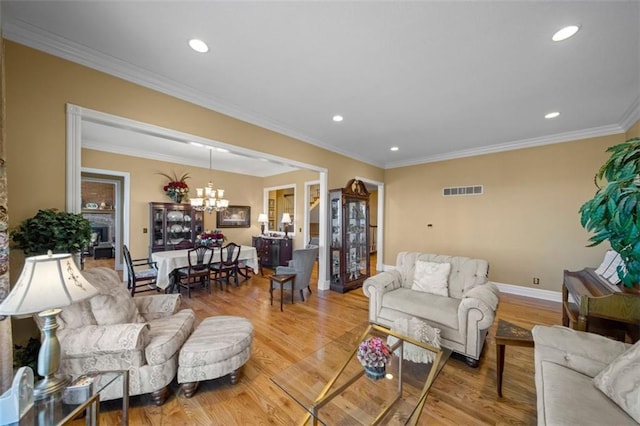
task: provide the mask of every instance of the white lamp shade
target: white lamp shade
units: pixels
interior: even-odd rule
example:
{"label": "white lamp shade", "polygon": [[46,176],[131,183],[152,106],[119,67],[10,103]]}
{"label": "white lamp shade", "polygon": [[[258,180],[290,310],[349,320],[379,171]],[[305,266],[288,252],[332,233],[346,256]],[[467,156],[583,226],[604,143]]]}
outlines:
{"label": "white lamp shade", "polygon": [[264,223],[268,222],[267,215],[264,213],[260,213],[258,218],[258,222],[260,223]]}
{"label": "white lamp shade", "polygon": [[53,254],[30,257],[26,258],[24,267],[16,283],[8,296],[0,305],[0,314],[8,315],[29,314],[62,307],[98,294],[98,290],[89,283],[81,274],[74,262],[71,254]]}
{"label": "white lamp shade", "polygon": [[282,219],[281,223],[286,224],[290,224],[291,222],[291,218],[289,213],[284,213],[283,212]]}

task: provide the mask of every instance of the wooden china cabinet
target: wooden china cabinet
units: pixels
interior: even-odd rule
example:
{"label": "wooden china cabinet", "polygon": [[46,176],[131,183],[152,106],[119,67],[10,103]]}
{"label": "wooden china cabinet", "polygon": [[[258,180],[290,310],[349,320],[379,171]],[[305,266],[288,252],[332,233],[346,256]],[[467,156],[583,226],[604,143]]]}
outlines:
{"label": "wooden china cabinet", "polygon": [[337,291],[342,293],[362,286],[363,281],[370,276],[369,245],[369,194],[363,182],[352,178],[344,188],[333,189],[329,191],[330,219],[330,230],[331,234],[330,251],[331,274],[330,285],[331,290]]}
{"label": "wooden china cabinet", "polygon": [[203,213],[195,210],[188,204],[150,202],[150,252],[173,250],[175,246],[181,243],[190,242],[195,245],[197,236],[203,232]]}

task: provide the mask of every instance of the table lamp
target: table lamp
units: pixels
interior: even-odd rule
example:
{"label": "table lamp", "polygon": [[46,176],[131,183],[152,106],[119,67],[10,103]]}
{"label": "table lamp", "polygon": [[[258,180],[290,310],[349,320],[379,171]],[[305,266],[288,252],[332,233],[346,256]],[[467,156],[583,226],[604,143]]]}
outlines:
{"label": "table lamp", "polygon": [[264,231],[266,222],[268,221],[267,216],[265,213],[260,213],[258,218],[258,222],[261,223],[261,234],[264,235]]}
{"label": "table lamp", "polygon": [[284,225],[285,237],[286,238],[288,238],[288,228],[292,221],[289,213],[283,213],[282,219],[281,223]]}
{"label": "table lamp", "polygon": [[98,290],[89,283],[81,274],[74,262],[71,254],[52,254],[50,250],[47,255],[35,256],[26,258],[24,267],[17,281],[9,294],[0,305],[0,315],[20,315],[37,313],[43,320],[42,330],[43,338],[38,357],[37,367],[38,375],[45,377],[34,385],[34,396],[36,400],[43,399],[65,388],[70,382],[70,376],[55,376],[59,366],[61,353],[60,344],[56,335],[57,324],[56,317],[61,311],[60,307],[63,307],[98,294]]}

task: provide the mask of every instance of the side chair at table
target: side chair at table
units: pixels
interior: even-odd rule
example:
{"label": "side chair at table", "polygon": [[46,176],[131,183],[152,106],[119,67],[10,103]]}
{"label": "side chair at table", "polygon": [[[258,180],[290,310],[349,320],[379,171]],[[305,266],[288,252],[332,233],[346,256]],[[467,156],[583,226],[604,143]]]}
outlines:
{"label": "side chair at table", "polygon": [[186,288],[190,299],[192,286],[197,285],[203,286],[207,289],[209,294],[211,294],[210,275],[210,268],[213,255],[213,250],[205,246],[199,246],[189,250],[187,254],[189,266],[178,269],[176,274],[177,276],[178,292],[183,288]]}
{"label": "side chair at table", "polygon": [[292,260],[290,260],[288,266],[278,266],[275,270],[276,275],[281,275],[296,274],[295,278],[293,282],[293,287],[291,282],[283,283],[284,289],[291,288],[291,291],[299,290],[303,302],[305,300],[303,291],[305,287],[311,295],[310,281],[313,268],[319,251],[318,247],[311,247],[313,248],[297,249],[292,251]]}
{"label": "side chair at table", "polygon": [[127,269],[127,288],[130,290],[132,298],[136,293],[150,291],[158,291],[156,284],[158,275],[156,262],[150,261],[147,259],[132,259],[130,252],[126,245],[123,245],[124,256]]}
{"label": "side chair at table", "polygon": [[220,283],[220,288],[222,289],[222,281],[223,276],[228,286],[230,277],[234,277],[236,286],[238,283],[238,259],[240,254],[241,246],[240,246],[232,242],[221,248],[220,253],[220,262],[213,263],[210,268],[215,280]]}

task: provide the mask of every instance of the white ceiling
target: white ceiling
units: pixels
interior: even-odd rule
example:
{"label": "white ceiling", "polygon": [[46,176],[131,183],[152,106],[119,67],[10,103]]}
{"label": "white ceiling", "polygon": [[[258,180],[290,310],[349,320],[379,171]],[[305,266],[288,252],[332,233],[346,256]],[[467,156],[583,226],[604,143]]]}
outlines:
{"label": "white ceiling", "polygon": [[[2,1],[3,30],[5,37],[331,150],[386,168],[622,132],[640,117],[640,1],[489,1],[461,2],[429,1],[358,2],[264,1],[203,2],[153,1]],[[575,37],[560,43],[551,42],[552,33],[568,24],[580,24],[581,30]],[[210,53],[198,54],[189,49],[186,41],[195,37],[209,43]],[[549,121],[542,117],[550,111],[561,111],[560,117]],[[344,122],[334,123],[330,118],[335,114],[344,115]],[[389,152],[390,146],[399,146],[399,152]]]}

